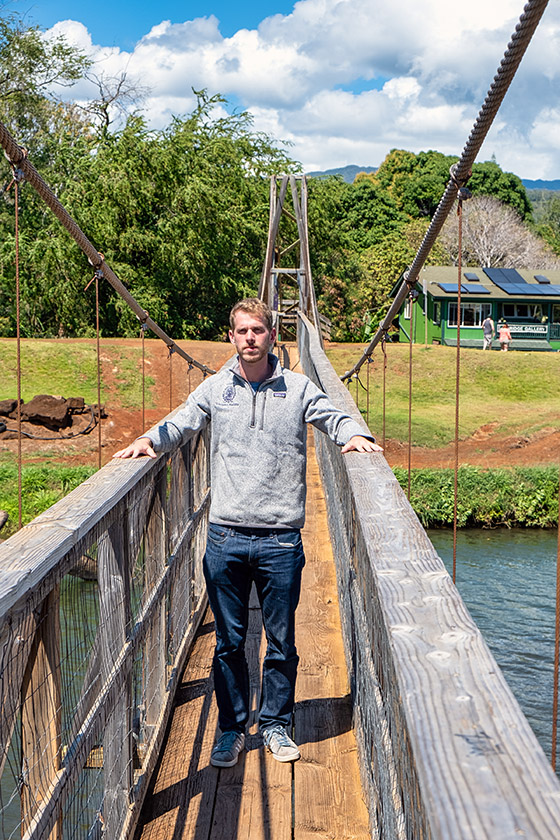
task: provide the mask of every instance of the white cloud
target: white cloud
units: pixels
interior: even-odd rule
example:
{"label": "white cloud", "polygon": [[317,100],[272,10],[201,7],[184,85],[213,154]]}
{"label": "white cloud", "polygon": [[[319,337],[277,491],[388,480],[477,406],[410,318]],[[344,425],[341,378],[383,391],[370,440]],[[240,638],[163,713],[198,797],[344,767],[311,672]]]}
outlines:
{"label": "white cloud", "polygon": [[[415,150],[430,148],[460,154],[521,11],[519,0],[472,0],[467,5],[443,0],[395,0],[390,4],[377,0],[298,0],[291,14],[268,17],[254,30],[241,29],[228,38],[221,36],[218,20],[213,15],[176,24],[163,20],[142,38],[131,53],[93,44],[85,26],[75,21],[61,21],[51,31],[62,33],[101,63],[100,68],[112,75],[124,70],[152,89],[146,111],[152,126],[163,127],[174,113],[183,113],[193,106],[192,88],[230,96],[254,114],[256,127],[295,144],[291,152],[309,169],[352,163],[378,165],[390,148],[399,147]],[[557,4],[550,4],[500,112],[500,117],[481,153],[490,148],[502,165],[525,177],[560,177],[560,151],[556,149],[560,116],[560,10]],[[76,93],[84,97],[84,85]]]}

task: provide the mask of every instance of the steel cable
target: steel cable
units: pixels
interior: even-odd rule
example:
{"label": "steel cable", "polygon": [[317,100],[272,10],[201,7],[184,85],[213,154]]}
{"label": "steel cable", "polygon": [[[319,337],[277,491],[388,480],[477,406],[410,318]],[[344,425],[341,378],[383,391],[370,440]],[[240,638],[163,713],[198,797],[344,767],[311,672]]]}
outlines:
{"label": "steel cable", "polygon": [[99,272],[95,271],[95,290],[96,312],[96,341],[97,363],[97,382],[98,436],[98,468],[101,469],[102,463],[102,435],[101,412],[101,364],[100,341],[99,284]]}
{"label": "steel cable", "polygon": [[16,354],[17,402],[18,454],[18,527],[22,529],[22,416],[21,407],[22,403],[21,392],[21,341],[20,312],[20,266],[19,243],[19,176],[17,171],[14,167],[15,228],[15,263],[16,285]]}
{"label": "steel cable", "polygon": [[408,470],[407,497],[410,502],[411,495],[411,472],[412,450],[412,395],[413,349],[413,345],[415,321],[415,308],[414,306],[415,300],[411,289],[409,293],[410,305],[410,330],[409,353],[409,383],[408,406]]}

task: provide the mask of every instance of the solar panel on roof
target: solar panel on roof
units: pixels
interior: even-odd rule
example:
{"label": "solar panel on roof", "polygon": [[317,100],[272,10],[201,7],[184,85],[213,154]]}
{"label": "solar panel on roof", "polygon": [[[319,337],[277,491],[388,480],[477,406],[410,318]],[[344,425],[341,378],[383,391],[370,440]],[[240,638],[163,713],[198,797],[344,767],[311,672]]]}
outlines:
{"label": "solar panel on roof", "polygon": [[477,274],[473,272],[464,272],[464,276],[466,280],[473,281],[479,281],[479,278]]}
{"label": "solar panel on roof", "polygon": [[523,295],[526,297],[534,297],[549,294],[557,294],[547,291],[552,287],[548,286],[541,286],[537,284],[504,282],[503,280],[493,280],[495,286],[499,288],[507,294],[512,295]]}
{"label": "solar panel on roof", "polygon": [[540,287],[540,294],[546,296],[560,296],[560,285],[551,284],[544,286]]}
{"label": "solar panel on roof", "polygon": [[463,284],[461,285],[462,291],[465,290],[468,293],[481,295],[486,294],[490,294],[490,290],[481,285]]}
{"label": "solar panel on roof", "polygon": [[534,275],[535,279],[537,280],[539,284],[550,284],[551,281],[544,275],[538,274],[539,275]]}
{"label": "solar panel on roof", "polygon": [[504,278],[506,278],[506,281],[516,284],[524,284],[527,282],[525,280],[516,269],[512,268],[502,268],[500,270]]}
{"label": "solar panel on roof", "polygon": [[537,295],[541,293],[540,287],[534,285],[530,285],[525,283],[513,284],[506,285],[505,289],[508,294],[514,294],[528,296],[532,294],[537,294]]}
{"label": "solar panel on roof", "polygon": [[[437,284],[445,293],[453,293],[458,294],[458,284],[446,283],[439,283]],[[461,284],[461,290],[462,292],[466,289],[463,284]]]}
{"label": "solar panel on roof", "polygon": [[484,268],[483,271],[497,286],[501,283],[506,284],[513,284],[520,285],[526,282],[516,269],[496,268]]}
{"label": "solar panel on roof", "polygon": [[493,268],[483,268],[483,272],[488,276],[490,280],[498,285],[501,282],[508,282],[502,276],[501,269]]}
{"label": "solar panel on roof", "polygon": [[505,283],[501,280],[491,278],[494,285],[503,291],[509,294],[513,294],[514,293],[511,289],[512,284]]}

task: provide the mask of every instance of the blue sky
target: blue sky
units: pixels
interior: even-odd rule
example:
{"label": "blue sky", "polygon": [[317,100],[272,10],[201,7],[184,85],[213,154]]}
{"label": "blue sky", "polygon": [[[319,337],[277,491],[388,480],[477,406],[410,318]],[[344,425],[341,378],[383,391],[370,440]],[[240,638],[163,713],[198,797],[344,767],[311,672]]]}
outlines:
{"label": "blue sky", "polygon": [[145,0],[123,0],[119,2],[104,0],[80,2],[73,0],[20,0],[12,5],[45,29],[64,19],[80,20],[87,27],[95,42],[109,46],[117,45],[124,49],[129,49],[155,25],[168,18],[172,23],[181,23],[188,19],[214,14],[220,20],[220,31],[226,38],[242,28],[256,28],[262,19],[277,13],[288,14],[292,11],[293,3],[279,0],[264,0],[248,3],[220,0],[210,3],[205,0],[194,0],[158,3]]}
{"label": "blue sky", "polygon": [[[163,128],[174,115],[187,114],[194,105],[193,88],[224,95],[232,105],[252,112],[255,128],[291,144],[291,153],[308,171],[352,164],[377,166],[393,147],[411,150],[436,149],[448,154],[460,154],[524,5],[522,0],[469,0],[468,5],[444,0],[323,0],[274,1],[234,3],[223,0],[191,0],[187,3],[121,0],[76,3],[64,0],[11,0],[10,5],[52,34],[62,35],[92,57],[95,74],[113,78],[124,72],[146,90],[140,106],[152,128]],[[495,157],[502,167],[525,178],[560,178],[560,3],[550,3],[478,159]],[[80,101],[95,97],[95,88],[84,81],[61,95]]]}

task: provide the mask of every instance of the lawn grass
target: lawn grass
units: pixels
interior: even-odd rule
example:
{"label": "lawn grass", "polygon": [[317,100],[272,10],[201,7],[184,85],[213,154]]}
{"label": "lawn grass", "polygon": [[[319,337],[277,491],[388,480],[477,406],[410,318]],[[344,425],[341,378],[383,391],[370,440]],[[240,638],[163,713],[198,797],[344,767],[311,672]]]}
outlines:
{"label": "lawn grass", "polygon": [[[560,430],[560,356],[555,353],[510,352],[506,353],[462,349],[461,354],[460,403],[460,437],[469,437],[482,425],[497,423],[496,432],[505,435],[513,434],[528,436],[543,428]],[[433,448],[444,446],[454,439],[455,419],[456,348],[416,345],[413,349],[412,388],[412,411],[413,441],[417,445]],[[408,345],[390,344],[387,349],[386,398],[386,438],[408,440],[408,402],[409,390]],[[370,428],[379,435],[382,426],[382,395],[383,355],[378,347],[369,368],[370,394]],[[325,352],[339,375],[352,368],[363,351],[365,345],[347,344],[330,344]],[[366,416],[366,391],[358,386],[359,409]],[[360,371],[360,382],[367,386],[367,370],[365,364]],[[356,381],[350,385],[350,393],[356,400]]]}
{"label": "lawn grass", "polygon": [[[25,525],[76,487],[95,472],[95,468],[87,466],[65,466],[58,463],[22,467],[22,523]],[[8,512],[9,518],[1,533],[2,539],[6,539],[18,530],[19,513],[18,508],[18,466],[3,459],[0,463],[0,509]]]}
{"label": "lawn grass", "polygon": [[[22,397],[25,402],[39,394],[52,394],[67,397],[83,397],[87,404],[97,403],[97,358],[96,347],[93,342],[76,340],[25,340],[21,341],[21,379]],[[115,398],[121,408],[137,408],[142,405],[141,347],[121,346],[117,341],[103,340],[101,347],[103,366],[110,365],[113,380],[110,386],[101,376],[101,401],[114,403]],[[0,400],[17,397],[16,363],[16,342],[12,339],[0,339]],[[153,407],[150,387],[155,383],[152,377],[146,377],[146,406]]]}

